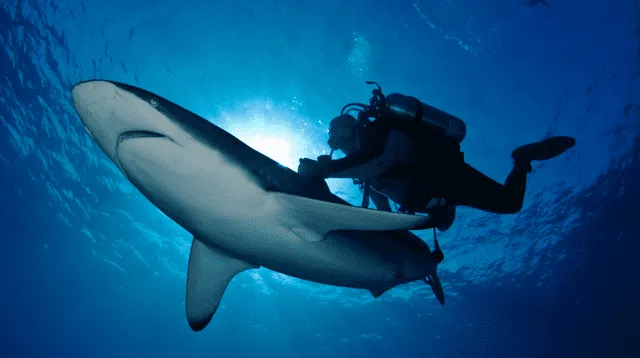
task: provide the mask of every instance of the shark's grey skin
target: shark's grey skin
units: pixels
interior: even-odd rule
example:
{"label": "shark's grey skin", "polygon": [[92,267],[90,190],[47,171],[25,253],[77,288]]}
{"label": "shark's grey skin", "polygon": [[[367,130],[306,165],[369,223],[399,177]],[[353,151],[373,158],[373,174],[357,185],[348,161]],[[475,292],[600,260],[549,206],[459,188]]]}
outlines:
{"label": "shark's grey skin", "polygon": [[331,285],[369,290],[375,297],[400,284],[427,279],[440,303],[444,304],[444,295],[437,273],[437,259],[423,240],[407,230],[430,227],[429,219],[425,217],[385,212],[354,207],[332,194],[323,180],[303,177],[258,152],[227,132],[193,113],[159,96],[139,88],[116,82],[96,80],[78,83],[72,90],[73,104],[88,132],[106,154],[139,191],[170,218],[194,235],[188,266],[186,309],[188,323],[194,331],[202,330],[211,320],[230,280],[237,274],[248,269],[263,267],[298,278]]}

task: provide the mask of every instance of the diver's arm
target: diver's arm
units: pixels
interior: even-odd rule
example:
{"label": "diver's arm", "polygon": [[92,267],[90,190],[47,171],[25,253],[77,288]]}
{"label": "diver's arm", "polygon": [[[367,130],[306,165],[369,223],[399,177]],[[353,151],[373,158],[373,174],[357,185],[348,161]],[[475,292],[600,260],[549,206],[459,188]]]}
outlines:
{"label": "diver's arm", "polygon": [[399,131],[393,130],[388,135],[383,153],[362,163],[363,164],[345,168],[345,164],[349,163],[344,161],[346,158],[329,162],[329,171],[328,178],[354,178],[363,180],[376,177],[384,173],[396,162],[402,160],[402,156],[406,154],[411,145],[411,141],[406,135]]}
{"label": "diver's arm", "polygon": [[389,203],[389,199],[383,194],[378,192],[377,191],[372,189],[369,193],[372,200],[374,204],[378,210],[392,212],[391,207]]}

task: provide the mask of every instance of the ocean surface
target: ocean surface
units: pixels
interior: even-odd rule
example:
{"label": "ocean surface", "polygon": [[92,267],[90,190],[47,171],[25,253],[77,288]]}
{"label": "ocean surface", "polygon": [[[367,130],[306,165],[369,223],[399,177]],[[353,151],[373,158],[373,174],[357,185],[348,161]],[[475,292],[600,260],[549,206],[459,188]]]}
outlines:
{"label": "ocean surface", "polygon": [[[547,0],[549,5],[522,0],[303,1],[283,0],[189,1],[0,0],[0,357],[640,357],[640,90],[640,1],[634,0],[600,1]],[[185,318],[185,284],[191,235],[152,205],[121,173],[85,131],[71,103],[71,86],[89,79],[115,80],[150,90],[202,116],[282,164],[296,170],[299,158],[328,154],[327,125],[347,102],[368,102],[372,88],[364,81],[377,81],[386,94],[400,91],[464,119],[468,132],[462,146],[467,162],[501,183],[511,168],[510,152],[518,146],[553,135],[568,135],[577,138],[577,146],[554,160],[534,164],[522,212],[514,215],[497,215],[460,207],[455,224],[438,238],[446,256],[439,269],[448,302],[441,307],[426,284],[418,282],[402,285],[375,299],[367,290],[341,288],[305,281],[262,268],[241,273],[233,279],[210,326],[193,333]],[[350,180],[329,179],[329,187],[340,197],[358,206],[363,195]],[[432,246],[430,230],[416,233]]]}

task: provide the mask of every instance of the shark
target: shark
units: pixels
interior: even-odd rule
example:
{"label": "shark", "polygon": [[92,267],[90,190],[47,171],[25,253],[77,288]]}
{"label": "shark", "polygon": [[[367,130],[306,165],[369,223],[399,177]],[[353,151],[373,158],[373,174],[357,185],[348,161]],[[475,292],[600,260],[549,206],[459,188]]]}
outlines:
{"label": "shark", "polygon": [[444,306],[444,291],[437,272],[438,265],[444,257],[436,239],[434,250],[413,232],[434,227],[429,217],[382,211],[354,206],[332,193],[324,179],[303,176],[257,151],[230,133],[183,107],[147,90],[115,81],[96,79],[76,83],[71,90],[72,103],[87,132],[121,172],[143,196],[193,237],[188,261],[185,304],[187,321],[192,331],[201,331],[210,323],[232,278],[244,271],[263,268],[303,280],[334,286],[367,290],[376,298],[399,285],[422,280],[430,285],[437,300]]}

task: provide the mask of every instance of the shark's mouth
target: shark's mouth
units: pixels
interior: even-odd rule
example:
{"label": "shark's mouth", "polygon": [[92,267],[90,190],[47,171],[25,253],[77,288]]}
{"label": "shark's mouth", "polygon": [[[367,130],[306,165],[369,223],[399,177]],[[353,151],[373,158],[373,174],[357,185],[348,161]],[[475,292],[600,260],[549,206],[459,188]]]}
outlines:
{"label": "shark's mouth", "polygon": [[132,139],[145,138],[163,138],[172,139],[164,135],[156,132],[143,130],[136,130],[134,131],[127,131],[122,133],[118,136],[117,143],[116,147],[120,145],[124,141]]}
{"label": "shark's mouth", "polygon": [[171,138],[166,135],[157,132],[145,130],[134,130],[121,133],[118,137],[116,143],[115,153],[115,157],[116,165],[122,169],[126,177],[130,179],[128,175],[124,169],[121,164],[120,156],[120,152],[119,148],[122,143],[132,140],[143,139],[162,139],[167,140],[181,147],[181,145]]}
{"label": "shark's mouth", "polygon": [[172,142],[177,145],[182,147],[182,145],[177,142],[172,138],[166,135],[157,132],[145,130],[133,130],[131,131],[127,131],[120,134],[117,139],[116,146],[116,153],[119,145],[123,142],[128,140],[146,138],[163,138],[168,140]]}

